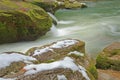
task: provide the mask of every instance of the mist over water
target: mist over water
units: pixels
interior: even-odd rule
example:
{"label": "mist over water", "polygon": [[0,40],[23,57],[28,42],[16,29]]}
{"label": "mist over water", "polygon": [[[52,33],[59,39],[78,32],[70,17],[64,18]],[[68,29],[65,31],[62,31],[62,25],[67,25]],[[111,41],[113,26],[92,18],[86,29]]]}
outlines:
{"label": "mist over water", "polygon": [[30,48],[32,47],[39,46],[46,44],[62,39],[70,38],[77,39],[85,41],[86,45],[86,53],[87,53],[93,57],[94,57],[105,47],[113,42],[120,41],[120,4],[119,6],[120,2],[119,0],[106,0],[108,1],[92,2],[87,2],[88,8],[84,9],[68,10],[58,10],[55,15],[57,18],[58,19],[54,18],[57,20],[58,24],[57,26],[53,25],[51,28],[51,32],[50,30],[46,35],[35,41],[23,42],[6,44],[2,45],[0,45],[0,52],[13,51],[19,51],[24,52]]}

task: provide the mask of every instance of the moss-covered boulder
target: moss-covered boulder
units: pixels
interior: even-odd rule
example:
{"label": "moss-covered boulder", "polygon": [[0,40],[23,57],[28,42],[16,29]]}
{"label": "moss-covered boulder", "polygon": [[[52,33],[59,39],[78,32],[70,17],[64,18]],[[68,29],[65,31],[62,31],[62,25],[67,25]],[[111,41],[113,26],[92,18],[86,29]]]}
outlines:
{"label": "moss-covered boulder", "polygon": [[36,65],[29,65],[25,67],[24,68],[25,72],[24,75],[18,76],[16,80],[22,80],[20,79],[25,80],[96,80],[91,76],[90,76],[85,68],[76,63],[75,64],[73,59],[69,57],[66,57],[61,60],[49,63],[43,63]]}
{"label": "moss-covered boulder", "polygon": [[41,8],[37,6],[32,4],[32,3],[26,1],[26,2],[21,1],[23,0],[18,1],[12,0],[1,0],[0,3],[0,37],[1,41],[0,39],[0,44],[3,43],[14,42],[19,41],[34,40],[43,35],[48,31],[49,31],[52,24],[52,21],[48,14]]}
{"label": "moss-covered boulder", "polygon": [[119,70],[120,72],[120,42],[116,42],[112,44],[107,47],[102,51],[104,52],[101,52],[98,56],[96,60],[96,67],[99,68],[104,69],[108,69]]}
{"label": "moss-covered boulder", "polygon": [[36,58],[39,62],[44,63],[48,63],[53,62],[57,60],[60,60],[67,56],[71,57],[77,64],[81,65],[85,68],[86,68],[89,74],[90,75],[95,76],[93,77],[97,79],[97,72],[93,62],[89,58],[85,53],[85,43],[81,41],[74,39],[65,39],[67,40],[63,40],[55,42],[52,43],[44,46],[39,47],[35,47],[28,50],[26,53],[28,55]]}
{"label": "moss-covered boulder", "polygon": [[8,52],[0,54],[0,77],[3,77],[14,74],[20,71],[24,66],[30,64],[35,63],[38,61],[34,58],[29,56],[23,55],[23,53],[15,52]]}
{"label": "moss-covered boulder", "polygon": [[54,14],[56,10],[57,11],[59,9],[71,9],[82,8],[86,8],[87,6],[87,5],[79,2],[75,0],[33,0],[33,2],[32,3],[43,8],[44,9],[48,12],[50,12]]}
{"label": "moss-covered boulder", "polygon": [[75,0],[65,0],[64,4],[65,2],[65,8],[69,9],[82,8],[86,8],[88,6],[84,3],[81,3]]}

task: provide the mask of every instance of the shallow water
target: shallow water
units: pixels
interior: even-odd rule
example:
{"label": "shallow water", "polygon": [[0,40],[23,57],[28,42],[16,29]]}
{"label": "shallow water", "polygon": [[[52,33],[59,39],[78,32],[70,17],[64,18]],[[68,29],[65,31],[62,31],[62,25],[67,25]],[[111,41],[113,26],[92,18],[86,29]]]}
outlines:
{"label": "shallow water", "polygon": [[89,7],[85,9],[67,10],[58,10],[55,15],[57,17],[58,21],[58,25],[56,26],[53,25],[51,29],[46,35],[35,41],[23,42],[6,44],[2,45],[0,45],[0,52],[13,51],[19,51],[24,52],[28,49],[32,47],[39,46],[53,42],[61,39],[70,38],[82,40],[86,42],[86,53],[87,53],[93,57],[95,57],[102,49],[108,45],[113,42],[120,41],[120,4],[119,6],[120,2],[119,0],[106,0],[108,1],[92,2],[86,2]]}

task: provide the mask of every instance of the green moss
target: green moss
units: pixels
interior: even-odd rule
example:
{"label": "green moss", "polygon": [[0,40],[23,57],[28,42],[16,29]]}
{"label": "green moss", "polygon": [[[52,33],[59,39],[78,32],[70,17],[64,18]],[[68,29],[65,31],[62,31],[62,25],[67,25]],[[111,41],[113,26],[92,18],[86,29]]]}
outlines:
{"label": "green moss", "polygon": [[96,60],[96,66],[97,68],[106,69],[110,69],[119,70],[120,72],[120,60],[114,60],[110,59],[107,57],[102,55],[98,55],[97,59]]}
{"label": "green moss", "polygon": [[96,66],[97,68],[106,69],[110,68],[109,59],[108,61],[107,57],[104,57],[100,55],[99,54],[96,60]]}
{"label": "green moss", "polygon": [[120,49],[116,49],[112,51],[108,54],[110,54],[109,57],[116,55],[120,55]]}
{"label": "green moss", "polygon": [[58,3],[54,1],[51,1],[47,2],[38,0],[34,0],[32,3],[43,8],[45,11],[49,12],[54,13],[57,7],[58,7]]}
{"label": "green moss", "polygon": [[35,9],[31,10],[30,10],[28,14],[35,23],[36,24],[38,29],[40,30],[38,31],[42,33],[40,34],[44,34],[46,31],[50,30],[51,24],[52,26],[52,21],[48,14],[43,10]]}
{"label": "green moss", "polygon": [[88,69],[87,70],[93,75],[95,79],[98,79],[98,73],[96,68],[94,64],[92,62],[88,67]]}
{"label": "green moss", "polygon": [[76,1],[77,2],[70,3],[69,1],[65,1],[65,8],[80,8],[81,6],[81,4],[80,3]]}

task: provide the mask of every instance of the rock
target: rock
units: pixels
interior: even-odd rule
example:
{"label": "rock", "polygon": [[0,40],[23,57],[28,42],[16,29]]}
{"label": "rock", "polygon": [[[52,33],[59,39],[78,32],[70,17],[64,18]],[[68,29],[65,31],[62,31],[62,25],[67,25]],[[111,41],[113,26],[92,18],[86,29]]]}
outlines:
{"label": "rock", "polygon": [[[9,74],[2,76],[2,78],[12,79],[19,80],[96,80],[97,78],[97,71],[95,67],[93,62],[92,61],[85,53],[85,43],[82,41],[74,39],[64,39],[66,40],[61,40],[56,42],[50,43],[52,44],[45,45],[41,47],[36,47],[29,49],[26,53],[26,55],[30,55],[25,57],[32,57],[29,59],[25,58],[20,56],[15,58],[18,62],[20,61],[24,63],[25,64],[18,69],[17,69],[15,73]],[[31,58],[39,63],[35,64],[36,63],[29,64],[25,63],[26,61],[27,60],[31,62]],[[8,72],[14,72],[14,67]],[[12,53],[15,55],[18,53]],[[13,58],[12,59],[8,58],[8,59],[12,60]],[[8,55],[7,53],[6,55]],[[8,54],[10,55],[12,54]],[[9,56],[11,57],[13,56]],[[7,70],[6,68],[5,70]]]}
{"label": "rock", "polygon": [[0,35],[1,41],[0,39],[0,44],[5,43],[12,42],[23,41],[34,40],[43,35],[50,30],[50,28],[52,25],[52,21],[48,14],[41,8],[28,2],[16,1],[12,1],[8,0],[6,1],[2,0],[1,2],[0,0],[0,32],[1,30]]}
{"label": "rock", "polygon": [[120,42],[116,42],[112,44],[104,49],[103,52],[101,52],[98,56],[96,60],[96,66],[97,68],[106,69],[111,69],[120,71]]}
{"label": "rock", "polygon": [[0,77],[3,77],[14,74],[20,71],[24,66],[28,64],[35,63],[37,60],[36,59],[29,56],[26,56],[21,53],[15,52],[8,52],[0,54]]}
{"label": "rock", "polygon": [[[81,66],[77,66],[75,63],[71,62],[71,58],[67,57],[65,58],[64,59],[64,60],[54,62],[50,63],[35,65],[31,66],[30,64],[30,66],[26,66],[25,69],[27,70],[24,75],[17,77],[17,79],[15,80],[22,80],[20,79],[25,80],[94,80],[89,78],[87,73],[85,69]],[[34,68],[33,72],[30,67]]]}
{"label": "rock", "polygon": [[85,52],[85,48],[83,47],[85,47],[85,43],[81,41],[77,40],[69,39],[71,40],[67,39],[69,40],[63,40],[56,42],[54,42],[50,44],[40,47],[36,47],[29,49],[26,53],[27,55],[35,57],[35,58],[41,62],[47,62],[52,59],[52,60],[54,59],[57,60],[55,59],[59,60],[62,56],[62,58],[66,56],[66,54],[67,56],[69,52],[76,51],[83,53],[83,56]]}
{"label": "rock", "polygon": [[71,9],[82,8],[86,8],[87,6],[84,2],[84,4],[79,2],[75,0],[45,0],[39,1],[41,0],[37,0],[33,2],[34,4],[41,7],[47,11],[47,12],[51,12],[53,15],[57,10],[62,9]]}
{"label": "rock", "polygon": [[73,2],[69,1],[65,1],[65,8],[67,9],[71,9],[82,8],[86,8],[88,6],[84,3],[81,3],[77,1],[71,1]]}
{"label": "rock", "polygon": [[72,57],[75,61],[77,63],[82,65],[93,75],[94,75],[95,78],[97,78],[97,72],[95,67],[92,61],[86,56],[85,51],[85,43],[81,41],[73,39],[65,39],[67,40],[63,40],[55,42],[54,42],[51,44],[46,45],[41,47],[35,47],[30,49],[25,53],[28,55],[34,57],[42,63],[48,62],[47,63],[53,62],[57,60],[60,60],[67,56]]}

